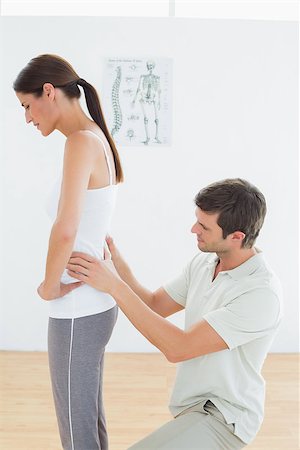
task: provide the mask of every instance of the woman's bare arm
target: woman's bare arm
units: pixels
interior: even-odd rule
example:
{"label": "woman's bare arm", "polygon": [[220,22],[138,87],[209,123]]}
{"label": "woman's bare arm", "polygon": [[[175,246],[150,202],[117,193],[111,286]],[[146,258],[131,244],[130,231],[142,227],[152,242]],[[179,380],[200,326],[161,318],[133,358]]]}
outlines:
{"label": "woman's bare arm", "polygon": [[99,150],[95,144],[94,138],[84,131],[79,131],[74,133],[67,139],[65,148],[63,178],[57,216],[52,228],[50,236],[46,265],[45,278],[39,289],[39,294],[48,301],[61,295],[61,288],[60,279],[70,257],[73,247],[81,215],[84,198],[97,153]]}

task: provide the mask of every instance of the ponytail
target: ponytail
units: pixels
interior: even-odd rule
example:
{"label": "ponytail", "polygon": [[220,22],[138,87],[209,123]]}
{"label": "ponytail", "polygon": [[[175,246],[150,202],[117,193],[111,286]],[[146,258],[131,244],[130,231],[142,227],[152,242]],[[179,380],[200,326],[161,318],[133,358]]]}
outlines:
{"label": "ponytail", "polygon": [[99,97],[95,88],[89,83],[80,77],[77,81],[77,85],[81,86],[84,91],[86,102],[88,110],[93,120],[94,120],[104,133],[110,145],[113,154],[116,171],[116,178],[117,182],[123,182],[123,172],[120,160],[119,155],[114,142],[107,127],[102,110],[100,103]]}

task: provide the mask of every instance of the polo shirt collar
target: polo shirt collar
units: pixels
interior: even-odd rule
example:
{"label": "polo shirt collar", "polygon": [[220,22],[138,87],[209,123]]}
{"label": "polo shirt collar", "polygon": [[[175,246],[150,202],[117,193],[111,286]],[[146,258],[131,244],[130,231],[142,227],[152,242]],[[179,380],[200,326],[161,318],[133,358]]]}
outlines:
{"label": "polo shirt collar", "polygon": [[240,279],[250,275],[254,272],[262,265],[263,257],[262,253],[261,252],[254,255],[242,264],[239,266],[231,270],[225,271],[223,272],[231,276],[234,280],[238,281]]}
{"label": "polo shirt collar", "polygon": [[[231,278],[237,281],[244,277],[248,276],[257,270],[261,266],[264,259],[261,251],[254,255],[242,264],[235,268],[227,271],[219,272],[223,274],[228,274]],[[218,256],[214,253],[209,256],[207,263],[209,267],[215,266],[219,260]]]}

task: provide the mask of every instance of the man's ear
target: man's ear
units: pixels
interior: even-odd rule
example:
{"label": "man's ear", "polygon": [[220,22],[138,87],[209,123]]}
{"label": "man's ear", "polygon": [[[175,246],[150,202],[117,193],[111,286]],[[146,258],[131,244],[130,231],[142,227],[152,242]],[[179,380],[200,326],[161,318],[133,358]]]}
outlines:
{"label": "man's ear", "polygon": [[235,241],[240,241],[241,244],[244,239],[246,235],[244,234],[246,233],[244,233],[240,231],[236,231],[231,234],[231,239]]}
{"label": "man's ear", "polygon": [[54,86],[50,83],[46,82],[48,83],[44,83],[43,87],[43,91],[49,98],[49,100],[53,100],[55,97],[55,90]]}

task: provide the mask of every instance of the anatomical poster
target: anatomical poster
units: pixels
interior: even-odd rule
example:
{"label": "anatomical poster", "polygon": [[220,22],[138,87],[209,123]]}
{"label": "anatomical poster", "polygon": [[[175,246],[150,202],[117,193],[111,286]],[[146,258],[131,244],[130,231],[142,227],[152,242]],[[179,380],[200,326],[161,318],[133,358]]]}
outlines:
{"label": "anatomical poster", "polygon": [[172,60],[168,58],[148,58],[107,58],[104,67],[104,88],[101,95],[107,124],[110,132],[116,144],[131,146],[158,146],[171,144],[172,106],[171,108],[172,94]]}

